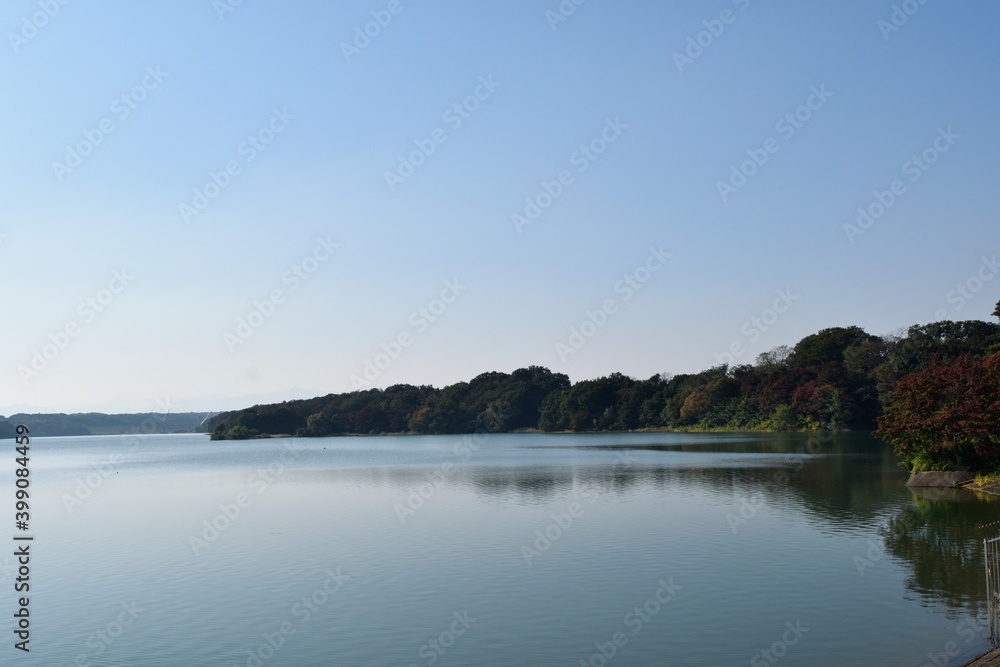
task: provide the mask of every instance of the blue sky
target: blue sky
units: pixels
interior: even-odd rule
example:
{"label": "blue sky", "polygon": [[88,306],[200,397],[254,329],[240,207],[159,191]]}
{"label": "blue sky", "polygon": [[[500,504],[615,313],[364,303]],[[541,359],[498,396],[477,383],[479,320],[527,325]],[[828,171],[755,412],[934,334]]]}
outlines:
{"label": "blue sky", "polygon": [[[830,5],[784,1],[585,2],[532,0],[486,3],[411,0],[362,2],[193,0],[149,3],[15,0],[0,10],[3,158],[0,165],[0,269],[5,306],[0,414],[20,409],[146,411],[165,401],[176,409],[205,410],[403,382],[440,385],[537,363],[579,380],[618,371],[637,377],[702,370],[736,349],[735,364],[829,326],[858,325],[878,334],[937,319],[988,319],[1000,292],[992,257],[996,254],[999,50],[993,33],[1000,11],[995,3],[848,0]],[[882,215],[856,229],[859,206]],[[651,251],[671,256],[649,271]]]}

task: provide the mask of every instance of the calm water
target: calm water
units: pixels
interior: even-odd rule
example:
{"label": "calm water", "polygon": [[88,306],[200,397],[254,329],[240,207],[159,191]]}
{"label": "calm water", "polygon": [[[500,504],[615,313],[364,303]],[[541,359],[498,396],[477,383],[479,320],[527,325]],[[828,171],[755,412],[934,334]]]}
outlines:
{"label": "calm water", "polygon": [[[353,438],[213,443],[203,436],[48,438],[33,440],[32,653],[22,657],[8,645],[1,649],[4,664],[71,665],[213,666],[550,665],[714,666],[719,665],[957,665],[990,647],[983,633],[985,595],[977,525],[1000,518],[1000,503],[956,494],[914,496],[886,448],[866,437],[838,437],[817,447],[802,436],[632,434],[584,436],[501,435],[464,437]],[[5,488],[12,489],[11,453],[0,470]],[[0,582],[9,592],[12,558],[7,555]],[[12,592],[1,603],[14,612]]]}

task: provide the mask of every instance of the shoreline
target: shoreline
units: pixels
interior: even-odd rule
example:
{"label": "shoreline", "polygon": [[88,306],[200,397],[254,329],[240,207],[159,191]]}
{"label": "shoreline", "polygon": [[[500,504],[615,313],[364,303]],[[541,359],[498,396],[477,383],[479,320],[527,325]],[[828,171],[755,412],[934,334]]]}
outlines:
{"label": "shoreline", "polygon": [[971,492],[984,494],[992,496],[1000,497],[1000,483],[989,484],[981,487],[976,485],[976,481],[971,481],[957,487]]}
{"label": "shoreline", "polygon": [[[510,431],[479,431],[468,433],[425,433],[403,432],[371,433],[344,433],[318,436],[287,434],[261,434],[248,438],[213,438],[212,441],[246,441],[279,438],[299,438],[304,439],[333,437],[409,437],[487,435],[513,435],[524,434],[547,435],[597,435],[651,433],[684,434],[765,434],[817,434],[822,433],[837,434],[860,433],[872,435],[872,430],[840,430],[834,431],[819,429],[806,429],[790,431],[781,431],[761,429],[732,429],[720,427],[708,429],[686,428],[682,429],[670,428],[650,428],[626,430],[586,431],[545,431],[538,429],[521,429]],[[199,432],[211,436],[213,432]]]}

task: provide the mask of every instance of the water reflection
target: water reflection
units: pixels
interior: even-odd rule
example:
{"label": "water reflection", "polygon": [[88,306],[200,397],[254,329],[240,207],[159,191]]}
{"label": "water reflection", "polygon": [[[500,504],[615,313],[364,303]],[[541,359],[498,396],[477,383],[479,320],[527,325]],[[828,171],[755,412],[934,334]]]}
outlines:
{"label": "water reflection", "polygon": [[876,441],[855,436],[840,436],[809,454],[803,453],[807,437],[792,433],[774,441],[754,440],[714,443],[710,445],[626,445],[587,447],[579,455],[563,450],[556,459],[536,455],[537,463],[525,465],[523,449],[520,462],[502,462],[483,456],[478,465],[418,465],[385,467],[307,468],[287,471],[282,478],[287,482],[319,481],[384,486],[404,493],[428,484],[473,492],[482,503],[547,504],[585,489],[599,489],[611,499],[642,491],[670,491],[726,498],[756,493],[781,501],[783,510],[805,513],[825,530],[851,530],[879,519],[898,508],[905,499],[905,474],[897,468],[891,452]]}
{"label": "water reflection", "polygon": [[[92,629],[79,611],[140,594],[160,601],[134,636],[134,655],[116,643],[116,664],[162,664],[132,659],[146,640],[188,636],[188,624],[201,628],[198,650],[215,664],[234,664],[243,650],[288,610],[280,606],[316,589],[315,573],[337,565],[356,576],[311,629],[287,644],[273,664],[412,664],[418,648],[455,609],[475,608],[484,619],[456,650],[453,665],[575,664],[593,652],[594,637],[610,637],[627,611],[647,598],[665,575],[687,587],[684,595],[617,659],[623,664],[745,664],[788,622],[799,618],[813,629],[787,664],[913,665],[957,637],[949,618],[982,611],[984,599],[980,526],[1000,514],[996,501],[949,491],[910,492],[888,448],[866,437],[628,434],[611,436],[496,436],[466,459],[456,447],[462,438],[353,438],[300,440],[289,465],[273,471],[261,496],[249,480],[276,463],[287,440],[216,444],[164,436],[130,455],[79,514],[67,516],[57,499],[80,475],[118,450],[120,439],[41,443],[50,503],[49,553],[61,558],[50,569],[62,578],[40,605],[63,615],[51,627],[72,627],[52,664],[65,664]],[[241,491],[253,493],[253,505],[205,551],[193,556],[188,537]],[[521,551],[572,502],[584,503],[585,513],[529,565]],[[749,497],[761,499],[757,513],[735,531],[728,519]],[[869,555],[877,562],[861,577],[851,558]],[[413,498],[419,515],[401,513]],[[968,657],[981,647],[962,640]]]}
{"label": "water reflection", "polygon": [[[1000,499],[949,489],[908,490],[904,485],[906,477],[888,448],[867,437],[850,435],[832,437],[805,454],[808,436],[793,434],[767,439],[746,438],[712,443],[710,447],[694,444],[615,444],[585,447],[571,466],[542,458],[537,465],[510,464],[443,467],[427,466],[293,470],[286,474],[287,482],[335,481],[388,487],[404,496],[422,489],[441,488],[471,492],[480,503],[506,505],[546,506],[582,494],[597,502],[614,502],[639,493],[701,495],[722,504],[757,494],[771,510],[802,517],[823,534],[849,536],[878,527],[886,555],[904,564],[908,572],[906,586],[922,603],[942,603],[950,612],[979,614],[985,610],[985,583],[979,526],[1000,519]],[[564,446],[562,456],[572,456]]]}
{"label": "water reflection", "polygon": [[980,536],[979,527],[996,519],[1000,508],[999,498],[954,489],[923,489],[910,491],[909,503],[889,518],[881,531],[888,554],[905,562],[910,573],[906,583],[907,588],[926,602],[942,603],[953,612],[965,611],[976,615],[986,611],[983,543]]}

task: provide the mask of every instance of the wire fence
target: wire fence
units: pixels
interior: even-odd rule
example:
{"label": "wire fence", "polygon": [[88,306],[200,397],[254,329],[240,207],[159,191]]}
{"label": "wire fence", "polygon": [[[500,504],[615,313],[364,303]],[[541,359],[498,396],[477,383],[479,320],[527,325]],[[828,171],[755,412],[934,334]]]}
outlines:
{"label": "wire fence", "polygon": [[1000,596],[1000,522],[994,522],[981,527],[984,544],[987,601],[990,629],[990,639],[995,642],[1000,636]]}

